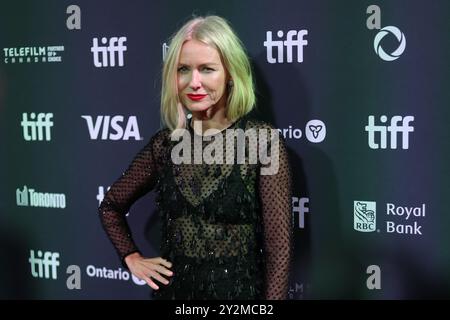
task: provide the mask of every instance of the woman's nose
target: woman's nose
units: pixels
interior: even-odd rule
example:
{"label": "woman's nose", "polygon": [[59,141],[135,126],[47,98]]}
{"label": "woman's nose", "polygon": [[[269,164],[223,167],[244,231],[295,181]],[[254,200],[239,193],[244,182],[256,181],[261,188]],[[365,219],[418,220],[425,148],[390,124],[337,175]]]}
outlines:
{"label": "woman's nose", "polygon": [[200,73],[196,70],[195,69],[192,73],[190,84],[190,87],[195,90],[199,89],[201,86],[201,78]]}

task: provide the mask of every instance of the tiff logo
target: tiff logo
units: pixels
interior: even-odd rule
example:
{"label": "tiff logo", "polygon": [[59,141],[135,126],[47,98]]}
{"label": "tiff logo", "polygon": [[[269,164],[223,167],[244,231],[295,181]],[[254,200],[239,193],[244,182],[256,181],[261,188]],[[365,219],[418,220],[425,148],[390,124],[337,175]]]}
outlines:
{"label": "tiff logo", "polygon": [[163,61],[167,60],[166,59],[167,54],[169,49],[169,46],[164,42],[162,46],[162,53]]}
{"label": "tiff logo", "polygon": [[58,260],[60,256],[57,252],[53,253],[48,251],[44,253],[40,250],[38,250],[36,259],[35,255],[35,251],[30,249],[30,255],[29,262],[31,266],[31,273],[33,277],[38,278],[42,278],[49,279],[51,273],[51,278],[57,280],[57,268],[60,264]]}
{"label": "tiff logo", "polygon": [[[109,46],[99,46],[98,42],[98,38],[93,38],[93,45],[91,48],[91,52],[93,53],[94,63],[95,67],[116,67],[116,53],[117,51],[118,66],[124,66],[124,52],[128,48],[122,44],[127,41],[127,37],[113,37],[109,39]],[[101,43],[105,45],[108,43],[108,39],[102,36]]]}
{"label": "tiff logo", "polygon": [[309,198],[302,198],[292,197],[292,208],[293,214],[298,214],[299,220],[299,222],[298,227],[301,229],[305,228],[305,213],[309,213]]}
{"label": "tiff logo", "polygon": [[50,120],[53,118],[53,113],[40,113],[36,115],[34,112],[30,114],[30,121],[28,118],[28,114],[23,112],[22,117],[21,125],[23,129],[23,136],[26,141],[43,141],[45,138],[45,141],[51,141],[51,132],[50,128],[55,124]]}
{"label": "tiff logo", "polygon": [[[397,149],[397,137],[399,133],[401,133],[402,141],[402,149],[409,149],[409,133],[414,131],[414,127],[409,125],[414,120],[414,116],[392,116],[389,126],[383,125],[375,125],[374,116],[368,116],[368,125],[364,128],[368,133],[368,144],[371,149],[387,149],[388,131],[390,136],[390,149]],[[384,114],[380,118],[381,123],[387,123],[388,119]]]}
{"label": "tiff logo", "polygon": [[[99,186],[98,189],[98,193],[96,197],[96,198],[98,201],[98,202],[99,207],[104,198],[105,194],[104,188],[103,186]],[[111,187],[107,187],[107,192],[110,188]]]}
{"label": "tiff logo", "polygon": [[[266,47],[267,57],[267,61],[272,64],[277,63],[284,63],[284,48],[286,48],[286,63],[293,63],[293,48],[296,47],[297,49],[297,62],[303,62],[303,49],[308,43],[308,41],[304,39],[304,36],[308,34],[308,30],[299,30],[301,31],[291,30],[286,33],[286,38],[283,42],[284,32],[280,30],[277,33],[279,40],[273,40],[271,31],[266,31],[266,41],[264,41],[264,46]],[[274,47],[276,53],[274,58]]]}
{"label": "tiff logo", "polygon": [[119,115],[115,116],[97,116],[94,123],[93,117],[88,115],[82,115],[81,117],[86,120],[91,140],[96,140],[100,138],[103,140],[128,140],[133,137],[136,140],[142,140],[140,134],[136,116],[130,116],[127,121],[125,128],[123,128],[124,116]]}

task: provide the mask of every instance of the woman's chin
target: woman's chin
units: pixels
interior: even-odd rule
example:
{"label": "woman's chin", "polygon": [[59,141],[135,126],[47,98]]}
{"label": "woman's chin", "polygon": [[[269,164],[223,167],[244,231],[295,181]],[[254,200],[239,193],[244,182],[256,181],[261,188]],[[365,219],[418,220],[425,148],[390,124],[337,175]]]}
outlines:
{"label": "woman's chin", "polygon": [[188,106],[187,104],[187,109],[191,111],[192,112],[203,112],[207,110],[211,107],[211,105],[207,105],[199,103],[195,103],[196,102],[192,103],[191,102]]}

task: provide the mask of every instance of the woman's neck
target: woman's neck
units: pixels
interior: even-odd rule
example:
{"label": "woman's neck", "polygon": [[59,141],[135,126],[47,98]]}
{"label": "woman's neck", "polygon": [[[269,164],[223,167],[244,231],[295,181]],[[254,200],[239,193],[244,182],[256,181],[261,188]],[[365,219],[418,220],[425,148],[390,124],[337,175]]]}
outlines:
{"label": "woman's neck", "polygon": [[200,112],[192,112],[193,116],[191,120],[194,124],[196,121],[201,121],[201,126],[202,132],[195,132],[198,134],[203,134],[206,130],[211,129],[216,129],[220,131],[228,127],[232,124],[231,120],[227,119],[226,114],[226,110],[224,105],[219,107],[217,103],[216,105],[204,111]]}

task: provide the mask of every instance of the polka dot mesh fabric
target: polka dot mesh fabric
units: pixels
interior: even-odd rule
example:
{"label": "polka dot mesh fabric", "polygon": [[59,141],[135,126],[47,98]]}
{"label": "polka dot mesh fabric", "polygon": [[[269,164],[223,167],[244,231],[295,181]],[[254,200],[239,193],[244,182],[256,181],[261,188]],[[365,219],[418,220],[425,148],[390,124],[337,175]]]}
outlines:
{"label": "polka dot mesh fabric", "polygon": [[[174,275],[168,285],[160,285],[160,289],[153,292],[153,299],[287,299],[288,283],[293,249],[292,236],[292,213],[291,209],[292,189],[291,172],[284,140],[272,126],[264,122],[243,117],[226,129],[204,140],[189,126],[192,163],[175,164],[171,156],[177,141],[171,141],[169,129],[160,130],[137,155],[123,175],[111,186],[99,208],[100,217],[105,230],[117,251],[123,263],[126,256],[138,250],[132,238],[125,214],[136,200],[152,190],[157,192],[156,202],[162,223],[161,238],[161,256],[172,262]],[[210,153],[220,159],[223,163],[193,163],[194,157],[200,157],[220,139],[226,143]],[[236,138],[228,135],[234,129],[248,134],[241,150]],[[277,170],[271,169],[271,163],[260,159],[261,149],[272,159],[278,159]],[[271,133],[266,147],[261,141],[262,131]],[[199,138],[201,148],[195,148],[195,138]],[[241,162],[235,162],[243,148]],[[269,174],[262,174],[264,169],[268,170]]]}

